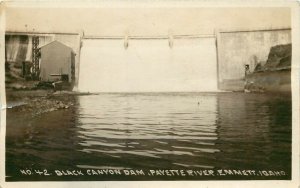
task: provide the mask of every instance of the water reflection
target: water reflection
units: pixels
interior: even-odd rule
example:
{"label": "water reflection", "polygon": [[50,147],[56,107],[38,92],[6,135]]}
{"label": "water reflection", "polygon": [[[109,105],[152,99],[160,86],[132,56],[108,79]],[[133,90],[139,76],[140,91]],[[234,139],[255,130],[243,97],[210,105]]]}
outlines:
{"label": "water reflection", "polygon": [[[217,99],[215,94],[205,95],[199,96],[182,94],[178,95],[170,94],[103,94],[95,96],[84,96],[79,98],[80,109],[79,110],[79,125],[81,129],[80,133],[83,140],[80,144],[83,148],[82,151],[89,153],[97,153],[100,155],[109,155],[115,157],[124,157],[129,161],[133,162],[144,157],[144,161],[148,158],[153,158],[150,160],[167,161],[163,166],[167,168],[172,168],[185,167],[192,168],[200,165],[190,160],[186,160],[185,156],[197,159],[202,155],[212,154],[219,151],[214,146],[218,136],[216,131],[217,107]],[[111,165],[122,166],[132,169],[132,166],[117,162]],[[153,164],[145,162],[143,167],[153,167]],[[211,168],[213,165],[205,165]],[[92,167],[92,164],[87,165]]]}

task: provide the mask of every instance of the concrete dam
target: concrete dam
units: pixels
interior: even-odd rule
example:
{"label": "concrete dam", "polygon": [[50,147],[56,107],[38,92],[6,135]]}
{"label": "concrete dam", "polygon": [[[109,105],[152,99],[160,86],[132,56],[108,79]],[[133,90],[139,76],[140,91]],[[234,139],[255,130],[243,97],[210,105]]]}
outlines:
{"label": "concrete dam", "polygon": [[75,59],[75,85],[74,90],[85,92],[201,92],[225,90],[230,91],[239,91],[244,90],[245,69],[245,65],[249,65],[249,71],[253,72],[257,64],[264,65],[267,61],[269,51],[273,46],[287,44],[291,43],[291,31],[288,27],[283,29],[218,31],[214,35],[204,36],[176,36],[172,37],[168,36],[160,38],[150,37],[100,37],[83,36],[82,34],[52,33],[48,34],[38,33],[34,34],[24,33],[17,33],[7,32],[6,37],[6,61],[11,62],[20,63],[24,61],[32,61],[32,39],[33,35],[39,37],[39,47],[54,41],[58,41],[72,48],[76,54]]}

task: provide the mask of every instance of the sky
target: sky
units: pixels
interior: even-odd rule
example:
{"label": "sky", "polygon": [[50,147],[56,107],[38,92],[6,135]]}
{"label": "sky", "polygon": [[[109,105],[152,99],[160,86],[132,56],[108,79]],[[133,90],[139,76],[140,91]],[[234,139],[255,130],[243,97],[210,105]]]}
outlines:
{"label": "sky", "polygon": [[23,7],[8,7],[6,10],[6,31],[26,31],[53,32],[77,32],[84,31],[85,35],[106,36],[122,36],[128,33],[129,35],[146,36],[168,35],[170,32],[175,35],[202,34],[213,34],[216,29],[236,30],[243,29],[249,30],[276,28],[287,28],[291,27],[291,21],[290,8],[284,8],[280,7],[274,8],[240,8],[191,8],[115,8],[111,7],[105,8],[49,8],[45,7],[41,8]]}

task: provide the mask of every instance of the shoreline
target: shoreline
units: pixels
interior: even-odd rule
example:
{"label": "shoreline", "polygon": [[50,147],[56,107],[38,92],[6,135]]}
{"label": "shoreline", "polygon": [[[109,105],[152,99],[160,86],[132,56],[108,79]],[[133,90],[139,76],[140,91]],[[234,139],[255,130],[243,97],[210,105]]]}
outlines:
{"label": "shoreline", "polygon": [[213,94],[220,95],[218,94],[227,95],[234,95],[240,93],[247,95],[263,95],[282,96],[291,95],[291,93],[280,92],[275,95],[271,92],[253,92],[249,93],[245,92],[208,92],[129,92],[114,92],[92,93],[88,92],[68,91],[64,91],[42,90],[16,90],[8,89],[6,92],[6,105],[3,105],[3,108],[7,108],[8,112],[12,112],[16,114],[20,114],[24,116],[24,114],[28,114],[34,117],[46,113],[58,110],[63,110],[70,109],[77,106],[77,96],[92,95],[98,95],[102,94],[106,95],[110,94],[115,95],[168,95],[180,95],[191,94],[195,95],[202,94],[206,95]]}
{"label": "shoreline", "polygon": [[82,95],[89,95],[89,93],[81,93],[69,91],[57,91],[55,92],[51,90],[7,90],[6,95],[6,104],[5,108],[10,112],[17,114],[23,114],[25,113],[30,115],[33,117],[49,112],[59,110],[72,108],[76,104],[76,100],[75,96]]}

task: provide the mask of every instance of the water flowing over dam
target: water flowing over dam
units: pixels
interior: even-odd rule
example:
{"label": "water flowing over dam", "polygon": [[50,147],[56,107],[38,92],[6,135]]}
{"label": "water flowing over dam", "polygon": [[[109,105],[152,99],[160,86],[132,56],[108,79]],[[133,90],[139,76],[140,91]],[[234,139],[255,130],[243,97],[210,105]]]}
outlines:
{"label": "water flowing over dam", "polygon": [[205,91],[217,91],[217,68],[216,53],[215,38],[209,38],[175,39],[172,48],[168,44],[168,40],[164,39],[152,39],[128,40],[128,48],[124,47],[124,40],[96,39],[87,39],[83,40],[83,45],[81,51],[79,85],[78,87],[80,91],[91,92],[166,92]]}
{"label": "water flowing over dam", "polygon": [[[6,56],[6,61],[13,62],[32,61],[32,39],[33,37],[29,35],[6,35],[5,39],[6,41],[5,45],[6,47],[6,51],[5,58]],[[39,36],[39,45],[42,46],[46,44],[47,44],[53,40],[51,36],[47,36]]]}

